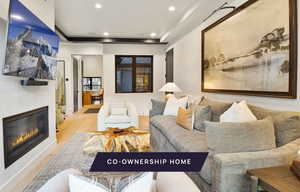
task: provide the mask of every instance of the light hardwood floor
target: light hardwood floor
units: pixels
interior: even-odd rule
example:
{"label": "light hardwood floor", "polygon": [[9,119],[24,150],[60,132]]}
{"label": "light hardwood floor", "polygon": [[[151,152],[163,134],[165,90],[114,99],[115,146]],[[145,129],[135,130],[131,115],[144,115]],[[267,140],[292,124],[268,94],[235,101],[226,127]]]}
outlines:
{"label": "light hardwood floor", "polygon": [[[86,106],[79,111],[67,117],[65,121],[60,125],[59,130],[60,130],[57,136],[57,143],[49,155],[39,161],[36,166],[21,182],[17,184],[13,190],[15,192],[22,192],[24,188],[28,185],[37,174],[47,163],[50,160],[61,150],[64,145],[76,132],[81,131],[85,131],[96,130],[97,122],[97,113],[87,114],[83,112],[89,108],[98,108],[102,106],[98,105],[89,105],[91,106]],[[139,116],[139,126],[141,129],[148,130],[149,128],[149,120],[148,116]]]}

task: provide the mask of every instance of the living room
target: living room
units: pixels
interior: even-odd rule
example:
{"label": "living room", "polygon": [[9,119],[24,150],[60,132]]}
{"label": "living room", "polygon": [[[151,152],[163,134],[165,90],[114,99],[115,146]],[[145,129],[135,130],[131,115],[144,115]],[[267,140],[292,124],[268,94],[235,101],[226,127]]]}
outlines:
{"label": "living room", "polygon": [[[160,172],[153,177],[149,172],[143,172],[143,186],[130,186],[133,180],[139,181],[139,177],[129,176],[127,191],[155,191],[160,192],[183,191],[198,192],[218,191],[222,192],[241,191],[297,191],[300,184],[300,169],[298,152],[300,148],[300,127],[299,114],[300,104],[298,78],[300,71],[297,67],[298,59],[297,0],[214,0],[200,0],[128,1],[121,2],[104,0],[85,2],[74,0],[0,0],[0,60],[2,72],[0,76],[0,163],[0,192],[31,191],[75,191],[94,190],[80,187],[78,182],[69,188],[70,182],[82,177],[72,177],[81,174],[86,175],[82,169],[89,169],[96,152],[210,152],[200,172]],[[23,22],[34,26],[37,18],[53,36],[51,43],[60,38],[56,60],[63,63],[62,90],[58,93],[58,80],[48,76],[43,78],[26,76],[19,69],[12,73],[7,71],[9,60],[17,60],[15,53],[7,56],[10,51],[19,49],[8,46],[15,25]],[[26,139],[41,132],[42,137],[30,148],[9,159],[7,143],[10,124],[13,120],[39,114],[46,123],[43,129],[33,130],[17,139]],[[27,9],[25,16],[32,15],[34,22],[24,21],[14,10],[14,5]],[[218,131],[223,127],[237,129],[235,133]],[[119,181],[113,173],[108,172],[104,178],[114,177],[113,182]],[[97,60],[95,67],[83,69],[85,64],[92,63]],[[104,191],[118,191],[109,185]],[[81,131],[93,135],[88,137],[80,135]],[[35,55],[31,47],[27,49],[29,55]],[[93,158],[87,158],[86,152],[94,154]],[[95,182],[95,174],[92,179],[85,187]],[[113,139],[101,138],[113,134]],[[20,57],[28,54],[20,51]],[[126,119],[119,116],[126,113]],[[91,108],[92,113],[84,113]],[[245,131],[249,126],[253,131]]]}

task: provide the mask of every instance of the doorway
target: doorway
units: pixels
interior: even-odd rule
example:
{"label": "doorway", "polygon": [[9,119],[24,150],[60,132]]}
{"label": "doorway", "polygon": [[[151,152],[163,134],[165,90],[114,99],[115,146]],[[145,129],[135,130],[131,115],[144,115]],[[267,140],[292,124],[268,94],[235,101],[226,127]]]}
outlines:
{"label": "doorway", "polygon": [[165,76],[167,84],[169,82],[174,82],[174,49],[169,50],[166,54],[166,74]]}
{"label": "doorway", "polygon": [[79,86],[78,84],[79,78],[78,79],[79,75],[78,76],[79,69],[79,59],[75,57],[73,57],[73,96],[74,108],[73,112],[77,112],[79,108],[78,104],[79,104],[78,100],[79,96],[78,93],[79,95]]}

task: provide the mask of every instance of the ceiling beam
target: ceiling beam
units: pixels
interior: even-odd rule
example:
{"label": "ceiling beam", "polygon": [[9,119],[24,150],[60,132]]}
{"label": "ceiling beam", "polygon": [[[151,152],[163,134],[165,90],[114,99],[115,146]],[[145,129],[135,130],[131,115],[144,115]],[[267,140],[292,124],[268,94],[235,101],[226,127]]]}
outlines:
{"label": "ceiling beam", "polygon": [[78,37],[68,36],[57,26],[55,26],[55,29],[64,37],[69,41],[74,42],[95,42],[105,44],[164,44],[164,45],[169,43],[166,42],[161,42],[160,39],[155,39],[137,38],[112,38],[94,37]]}

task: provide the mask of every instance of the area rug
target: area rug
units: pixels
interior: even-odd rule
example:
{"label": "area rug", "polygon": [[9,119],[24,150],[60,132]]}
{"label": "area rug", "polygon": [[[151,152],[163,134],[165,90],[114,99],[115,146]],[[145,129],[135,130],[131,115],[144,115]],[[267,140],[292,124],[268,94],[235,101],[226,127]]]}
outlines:
{"label": "area rug", "polygon": [[89,108],[91,109],[87,109],[84,113],[88,113],[86,114],[93,113],[98,113],[100,109],[101,108]]}
{"label": "area rug", "polygon": [[[47,181],[58,173],[66,169],[72,168],[76,169],[82,168],[88,170],[90,166],[91,166],[94,159],[94,158],[88,156],[84,154],[82,149],[83,145],[87,138],[87,133],[82,132],[78,132],[66,143],[62,149],[54,158],[50,160],[43,170],[33,179],[32,183],[27,186],[24,191],[25,192],[36,192],[40,187],[44,185]],[[79,170],[82,171],[81,169]]]}

